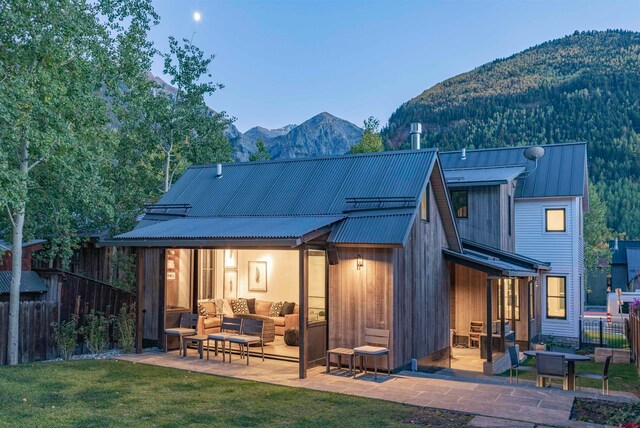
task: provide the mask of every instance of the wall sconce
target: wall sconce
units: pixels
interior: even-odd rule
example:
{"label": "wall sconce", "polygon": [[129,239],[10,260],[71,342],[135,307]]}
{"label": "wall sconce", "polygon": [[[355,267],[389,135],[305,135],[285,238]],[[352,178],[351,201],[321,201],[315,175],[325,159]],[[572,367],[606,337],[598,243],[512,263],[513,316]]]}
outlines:
{"label": "wall sconce", "polygon": [[364,263],[363,258],[360,254],[358,254],[355,256],[356,262],[357,270],[359,270],[363,267]]}

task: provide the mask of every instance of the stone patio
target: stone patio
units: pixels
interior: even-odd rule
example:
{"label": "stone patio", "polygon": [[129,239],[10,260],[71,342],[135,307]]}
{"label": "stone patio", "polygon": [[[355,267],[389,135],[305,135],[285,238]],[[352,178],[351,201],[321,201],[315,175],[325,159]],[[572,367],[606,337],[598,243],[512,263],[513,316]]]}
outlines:
{"label": "stone patio", "polygon": [[[260,358],[251,358],[249,366],[236,355],[231,364],[222,362],[220,357],[209,360],[199,360],[194,350],[188,358],[180,357],[177,352],[162,353],[157,351],[119,356],[119,360],[156,365],[215,375],[293,387],[298,387],[398,402],[411,405],[444,409],[481,415],[473,419],[473,426],[532,426],[536,425],[555,426],[595,426],[569,420],[574,397],[578,396],[594,398],[596,394],[589,392],[564,391],[560,389],[543,389],[525,385],[520,386],[498,383],[488,383],[478,380],[449,378],[445,376],[411,372],[401,372],[390,377],[381,374],[376,381],[372,374],[359,375],[355,380],[344,371],[325,374],[324,367],[316,367],[309,370],[307,379],[298,379],[298,364],[273,360],[262,362]],[[605,399],[620,401],[638,400],[634,396],[621,394],[617,396],[610,396]]]}

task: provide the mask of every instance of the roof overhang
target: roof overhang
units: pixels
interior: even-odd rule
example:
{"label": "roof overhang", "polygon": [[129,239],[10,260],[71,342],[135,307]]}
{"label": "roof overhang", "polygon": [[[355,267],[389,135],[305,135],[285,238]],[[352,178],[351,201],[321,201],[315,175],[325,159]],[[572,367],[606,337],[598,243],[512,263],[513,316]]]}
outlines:
{"label": "roof overhang", "polygon": [[525,171],[525,166],[518,166],[494,167],[470,168],[447,169],[444,172],[448,187],[460,187],[487,186],[498,185],[510,183]]}
{"label": "roof overhang", "polygon": [[499,277],[538,277],[538,271],[527,269],[522,267],[491,258],[486,258],[474,253],[465,252],[461,253],[456,252],[446,249],[442,250],[445,259],[454,263],[479,271],[486,273],[490,276]]}
{"label": "roof overhang", "polygon": [[544,271],[550,271],[551,269],[550,263],[541,261],[515,253],[505,251],[471,241],[462,239],[463,249],[483,254],[485,256],[499,259],[505,262],[521,266],[527,270]]}

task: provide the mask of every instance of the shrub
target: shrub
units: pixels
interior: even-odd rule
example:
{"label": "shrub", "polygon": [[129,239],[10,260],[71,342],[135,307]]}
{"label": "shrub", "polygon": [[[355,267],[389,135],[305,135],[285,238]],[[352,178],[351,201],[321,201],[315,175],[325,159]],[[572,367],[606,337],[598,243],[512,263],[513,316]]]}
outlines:
{"label": "shrub", "polygon": [[112,321],[111,317],[105,317],[100,313],[92,310],[86,317],[86,325],[80,328],[80,331],[91,354],[102,354],[108,349],[109,343],[109,327]]}
{"label": "shrub", "polygon": [[130,307],[123,305],[115,319],[115,333],[118,346],[125,353],[132,353],[134,349],[135,340],[136,320],[135,305],[132,304]]}
{"label": "shrub", "polygon": [[77,346],[78,330],[78,320],[77,316],[73,315],[71,320],[58,323],[55,322],[51,324],[54,330],[54,339],[57,351],[64,360],[69,360],[74,353]]}

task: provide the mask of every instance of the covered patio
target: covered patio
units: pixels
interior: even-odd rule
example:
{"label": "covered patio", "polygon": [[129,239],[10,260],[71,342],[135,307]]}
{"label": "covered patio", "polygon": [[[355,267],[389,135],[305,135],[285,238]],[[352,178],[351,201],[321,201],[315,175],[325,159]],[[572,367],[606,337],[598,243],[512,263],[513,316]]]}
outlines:
{"label": "covered patio", "polygon": [[443,250],[446,259],[451,263],[450,268],[452,273],[451,290],[451,345],[450,368],[462,370],[482,372],[487,375],[504,372],[510,365],[507,349],[517,343],[522,351],[529,349],[530,344],[539,333],[539,287],[536,279],[542,271],[550,270],[548,264],[472,242],[463,240],[463,252],[459,253],[447,250]]}

